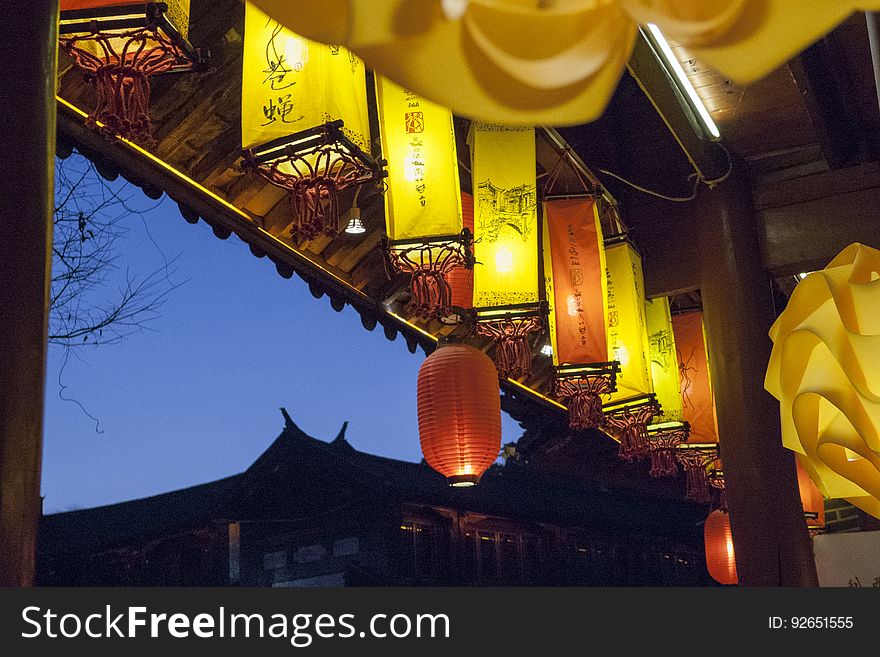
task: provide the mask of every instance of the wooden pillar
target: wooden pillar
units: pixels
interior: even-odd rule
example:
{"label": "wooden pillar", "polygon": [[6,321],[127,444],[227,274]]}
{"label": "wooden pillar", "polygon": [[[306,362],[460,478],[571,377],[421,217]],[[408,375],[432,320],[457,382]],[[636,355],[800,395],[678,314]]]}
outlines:
{"label": "wooden pillar", "polygon": [[0,156],[4,161],[0,183],[0,586],[27,586],[33,583],[35,545],[41,508],[40,481],[47,325],[51,256],[55,137],[55,94],[58,0],[31,0],[27,2],[4,2],[0,8],[0,25],[4,27],[0,45],[0,64],[4,73],[0,88],[0,115],[4,124],[0,133]]}
{"label": "wooden pillar", "polygon": [[695,215],[701,273],[700,283],[719,433],[739,581],[744,586],[817,586],[817,579],[811,545],[799,498],[793,454],[782,446],[778,403],[762,386],[772,344],[767,333],[774,319],[770,282],[763,270],[749,189],[739,169],[715,190],[701,190]]}

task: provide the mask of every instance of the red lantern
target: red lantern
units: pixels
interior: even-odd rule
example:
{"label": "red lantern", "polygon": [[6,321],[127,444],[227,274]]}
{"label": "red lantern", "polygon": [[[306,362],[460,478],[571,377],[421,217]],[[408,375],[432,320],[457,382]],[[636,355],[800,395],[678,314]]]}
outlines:
{"label": "red lantern", "polygon": [[[473,269],[462,266],[457,266],[452,269],[447,278],[451,291],[452,305],[462,308],[473,308]],[[462,192],[461,196],[462,214],[462,225],[473,234],[474,228],[474,201],[472,195]]]}
{"label": "red lantern", "polygon": [[711,577],[721,584],[733,585],[738,583],[733,543],[730,524],[729,515],[726,511],[714,510],[708,517],[704,526],[705,552],[707,569]]}
{"label": "red lantern", "polygon": [[796,461],[798,485],[805,518],[808,528],[813,529],[821,529],[825,527],[824,497],[812,480],[798,457]]}
{"label": "red lantern", "polygon": [[418,418],[421,448],[428,465],[446,477],[451,486],[468,486],[476,484],[485,470],[497,459],[501,443],[501,414],[497,372],[493,361],[481,351],[465,344],[442,344],[423,362],[418,375]]}

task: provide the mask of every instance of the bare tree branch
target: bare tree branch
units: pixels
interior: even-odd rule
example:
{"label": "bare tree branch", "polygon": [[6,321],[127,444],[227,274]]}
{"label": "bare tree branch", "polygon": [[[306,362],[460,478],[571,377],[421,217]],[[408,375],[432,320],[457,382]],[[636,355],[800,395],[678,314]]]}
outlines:
{"label": "bare tree branch", "polygon": [[[53,271],[50,302],[49,341],[66,349],[86,345],[111,344],[149,327],[149,323],[156,318],[169,293],[178,286],[172,280],[176,258],[170,260],[161,252],[165,265],[146,275],[137,275],[126,268],[122,283],[117,283],[115,293],[107,290],[120,275],[117,264],[120,259],[118,244],[127,234],[126,223],[137,217],[146,223],[143,215],[153,208],[137,209],[131,202],[132,190],[128,185],[110,186],[96,171],[89,161],[81,157],[72,157],[56,163],[56,179],[53,254]],[[149,239],[158,247],[148,231]]]}

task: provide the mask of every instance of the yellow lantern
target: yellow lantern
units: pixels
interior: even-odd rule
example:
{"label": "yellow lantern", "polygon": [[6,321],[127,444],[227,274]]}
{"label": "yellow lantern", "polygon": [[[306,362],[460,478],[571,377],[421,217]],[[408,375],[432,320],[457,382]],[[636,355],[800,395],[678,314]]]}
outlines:
{"label": "yellow lantern", "polygon": [[643,276],[640,256],[631,243],[623,236],[605,242],[605,251],[607,274],[607,337],[608,359],[620,362],[620,372],[617,378],[617,389],[604,408],[606,426],[620,441],[620,457],[627,460],[646,457],[649,452],[647,426],[660,411],[654,393],[651,379]]}
{"label": "yellow lantern", "polygon": [[473,191],[475,208],[474,277],[474,299],[479,333],[490,336],[496,344],[495,360],[501,377],[519,378],[529,373],[531,366],[531,347],[528,341],[529,335],[541,329],[539,301],[537,195],[535,164],[536,153],[534,128],[511,128],[476,122],[471,127],[469,138],[472,160]]}
{"label": "yellow lantern", "polygon": [[384,196],[389,258],[395,269],[412,275],[410,310],[425,319],[446,317],[451,314],[452,292],[447,277],[456,266],[472,267],[470,231],[463,233],[460,185],[453,119],[450,111],[398,86],[386,78],[376,75],[376,93],[383,155],[388,164],[387,188]]}
{"label": "yellow lantern", "polygon": [[656,477],[675,476],[678,472],[676,454],[677,447],[688,439],[689,431],[689,424],[683,421],[678,362],[668,297],[646,300],[645,306],[652,382],[657,401],[660,405],[661,413],[647,428],[650,443],[651,465],[650,474]]}
{"label": "yellow lantern", "polygon": [[606,330],[607,299],[605,265],[602,231],[597,202],[594,197],[553,199],[545,198],[543,227],[544,271],[549,310],[548,319],[556,377],[555,394],[567,403],[569,410],[569,425],[576,429],[597,428],[602,420],[602,396],[613,392],[619,364],[608,362]]}
{"label": "yellow lantern", "polygon": [[89,125],[97,126],[109,136],[122,136],[148,147],[153,145],[149,113],[150,79],[159,74],[189,70],[202,61],[202,52],[193,49],[187,41],[190,0],[169,0],[163,3],[148,3],[129,0],[61,0],[59,29],[60,45],[85,74],[88,81],[96,89],[97,105],[88,118]]}
{"label": "yellow lantern", "polygon": [[382,178],[381,164],[370,155],[370,136],[364,64],[344,47],[316,43],[285,29],[248,1],[245,10],[245,38],[243,62],[241,126],[246,165],[271,183],[288,191],[293,209],[293,233],[297,239],[312,240],[321,235],[332,237],[339,233],[340,195],[345,191]]}
{"label": "yellow lantern", "polygon": [[823,269],[810,274],[797,285],[784,312],[778,317],[769,334],[774,342],[764,386],[780,403],[783,445],[797,453],[798,459],[824,496],[830,498],[844,498],[870,514],[880,518],[880,347],[880,251],[857,243],[847,247]]}

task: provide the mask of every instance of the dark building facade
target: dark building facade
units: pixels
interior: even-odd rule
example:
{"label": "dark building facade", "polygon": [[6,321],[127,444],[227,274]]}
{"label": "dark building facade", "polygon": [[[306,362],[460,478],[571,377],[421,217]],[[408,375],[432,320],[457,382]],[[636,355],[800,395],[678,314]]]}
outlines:
{"label": "dark building facade", "polygon": [[702,524],[705,508],[637,490],[615,490],[511,460],[488,471],[479,485],[468,489],[449,488],[442,477],[426,466],[370,455],[355,450],[345,439],[345,427],[330,444],[305,435],[285,414],[286,426],[274,443],[243,473],[210,483],[121,504],[43,516],[38,554],[38,580],[41,585],[246,586],[525,585],[710,586],[703,559]]}

